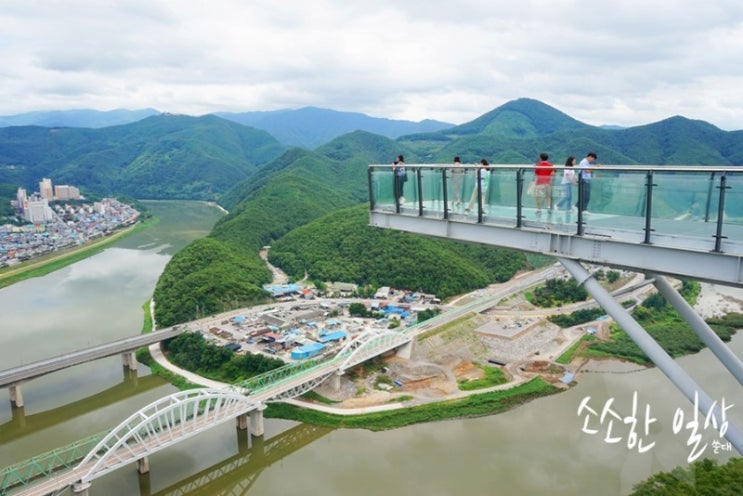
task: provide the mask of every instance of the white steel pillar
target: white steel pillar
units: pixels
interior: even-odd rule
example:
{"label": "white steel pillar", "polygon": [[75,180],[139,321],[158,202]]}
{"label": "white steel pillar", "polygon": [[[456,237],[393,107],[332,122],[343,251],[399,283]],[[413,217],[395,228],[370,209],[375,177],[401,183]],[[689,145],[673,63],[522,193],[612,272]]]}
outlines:
{"label": "white steel pillar", "polygon": [[718,358],[723,365],[735,376],[739,383],[743,384],[743,364],[741,361],[699,315],[694,310],[663,276],[656,274],[647,274],[654,279],[654,285],[664,297],[676,310],[679,314],[691,327],[697,335],[709,348]]}

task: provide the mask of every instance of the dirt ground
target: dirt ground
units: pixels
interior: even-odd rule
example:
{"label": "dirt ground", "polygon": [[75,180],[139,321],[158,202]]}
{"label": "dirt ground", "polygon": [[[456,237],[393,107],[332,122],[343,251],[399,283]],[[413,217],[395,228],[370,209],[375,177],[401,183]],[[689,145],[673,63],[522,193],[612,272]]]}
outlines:
{"label": "dirt ground", "polygon": [[[351,408],[374,406],[403,400],[408,404],[417,404],[467,395],[457,387],[461,381],[478,379],[486,376],[482,367],[500,367],[510,382],[499,387],[508,388],[537,376],[559,387],[569,387],[560,379],[566,379],[566,374],[576,374],[587,364],[584,358],[562,366],[554,361],[589,331],[596,334],[599,339],[608,339],[611,320],[596,321],[564,330],[546,319],[553,313],[572,312],[575,308],[541,309],[534,306],[519,292],[495,303],[493,307],[430,332],[416,340],[411,359],[407,360],[393,355],[380,358],[371,364],[367,363],[343,376],[340,391],[333,391],[327,383],[317,389],[318,393],[337,402],[336,407]],[[474,295],[464,296],[458,299],[458,304],[463,305],[498,288],[494,286]],[[634,275],[617,280],[616,287],[636,282]]]}
{"label": "dirt ground", "polygon": [[[337,402],[336,408],[356,408],[386,404],[401,399],[412,405],[465,395],[458,387],[458,382],[483,378],[485,373],[481,366],[500,367],[510,381],[508,387],[538,375],[547,381],[561,387],[568,387],[560,380],[570,368],[553,362],[585,333],[584,329],[562,329],[548,322],[544,316],[525,316],[524,310],[509,316],[498,309],[473,315],[442,331],[418,340],[415,344],[413,354],[410,360],[391,355],[363,365],[343,376],[340,391],[333,391],[327,382],[316,390],[319,394]],[[500,366],[488,360],[506,363]]]}

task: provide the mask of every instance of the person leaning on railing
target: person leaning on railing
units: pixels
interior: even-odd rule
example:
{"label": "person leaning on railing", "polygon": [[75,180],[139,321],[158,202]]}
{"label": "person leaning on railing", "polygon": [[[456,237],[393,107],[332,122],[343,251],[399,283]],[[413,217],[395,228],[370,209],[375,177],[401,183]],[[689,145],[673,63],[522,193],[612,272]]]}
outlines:
{"label": "person leaning on railing", "polygon": [[399,155],[397,159],[393,163],[392,167],[393,175],[394,196],[396,202],[399,206],[405,202],[404,193],[404,184],[408,179],[403,155]]}

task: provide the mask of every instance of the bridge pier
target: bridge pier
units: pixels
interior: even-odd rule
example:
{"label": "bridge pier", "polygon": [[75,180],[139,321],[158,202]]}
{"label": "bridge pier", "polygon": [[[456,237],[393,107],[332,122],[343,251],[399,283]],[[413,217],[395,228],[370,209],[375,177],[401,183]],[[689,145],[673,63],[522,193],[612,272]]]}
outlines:
{"label": "bridge pier", "polygon": [[72,485],[72,490],[73,494],[83,496],[88,496],[89,492],[88,490],[91,486],[91,482],[79,482]]}
{"label": "bridge pier", "polygon": [[152,493],[151,488],[151,481],[150,472],[143,474],[138,474],[138,478],[139,494],[138,496],[151,496]]}
{"label": "bridge pier", "polygon": [[137,369],[138,364],[135,352],[131,351],[132,352],[126,352],[122,354],[122,361],[125,369],[131,370],[133,371]]}
{"label": "bridge pier", "polygon": [[139,474],[144,474],[149,473],[150,469],[149,457],[145,456],[137,460],[137,470]]}
{"label": "bridge pier", "polygon": [[339,370],[339,371],[331,376],[329,380],[330,381],[330,385],[333,391],[335,392],[339,392],[341,388],[341,377],[343,376],[343,372]]}
{"label": "bridge pier", "polygon": [[399,357],[406,359],[411,359],[414,351],[414,347],[415,339],[412,340],[398,348],[396,354]]}
{"label": "bridge pier", "polygon": [[11,409],[12,419],[12,423],[18,427],[22,428],[26,427],[26,422],[25,407],[12,407]]}
{"label": "bridge pier", "polygon": [[250,412],[250,432],[253,437],[259,437],[263,436],[265,431],[264,424],[264,419],[263,412],[266,408],[266,405],[262,403],[258,407],[258,408]]}
{"label": "bridge pier", "polygon": [[248,427],[248,415],[247,413],[239,415],[236,419],[237,429],[240,430],[246,430]]}
{"label": "bridge pier", "polygon": [[11,405],[19,408],[24,406],[24,402],[22,390],[20,382],[9,387],[10,399]]}

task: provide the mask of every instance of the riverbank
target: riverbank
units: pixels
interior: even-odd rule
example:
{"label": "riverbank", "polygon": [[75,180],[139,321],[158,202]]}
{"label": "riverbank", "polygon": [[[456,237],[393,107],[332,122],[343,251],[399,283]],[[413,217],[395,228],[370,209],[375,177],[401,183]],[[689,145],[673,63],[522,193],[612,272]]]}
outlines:
{"label": "riverbank", "polygon": [[117,231],[108,236],[100,238],[76,247],[42,256],[13,266],[0,269],[0,289],[30,278],[43,276],[101,252],[110,245],[141,230],[154,226],[160,221],[153,217]]}
{"label": "riverbank", "polygon": [[[416,339],[416,350],[410,360],[388,357],[373,365],[366,364],[345,377],[339,390],[334,390],[326,384],[318,387],[313,395],[284,402],[282,407],[270,407],[266,415],[326,426],[362,426],[368,428],[382,429],[439,419],[488,415],[501,412],[540,396],[550,395],[570,387],[562,379],[569,370],[553,362],[586,333],[581,327],[564,329],[547,321],[545,309],[526,311],[522,308],[526,303],[512,295],[524,290],[526,276],[516,280],[494,285],[484,291],[493,298],[493,308],[481,313],[472,313],[428,331]],[[220,383],[180,369],[165,358],[157,344],[139,358],[149,362],[179,387],[191,387],[195,384],[207,387],[220,387]],[[494,355],[509,362],[502,370],[507,380],[505,384],[468,391],[460,390],[459,383],[483,379],[488,368],[499,368],[486,362]],[[210,317],[215,323],[233,317],[232,313]],[[390,385],[385,391],[377,385],[378,381]],[[625,283],[634,286],[634,278]],[[148,307],[150,317],[154,308]]]}

